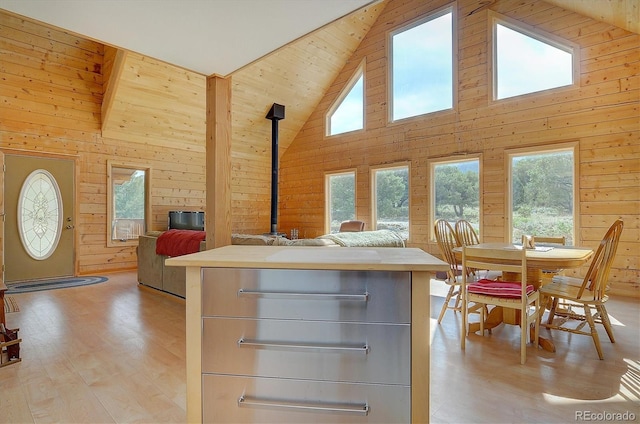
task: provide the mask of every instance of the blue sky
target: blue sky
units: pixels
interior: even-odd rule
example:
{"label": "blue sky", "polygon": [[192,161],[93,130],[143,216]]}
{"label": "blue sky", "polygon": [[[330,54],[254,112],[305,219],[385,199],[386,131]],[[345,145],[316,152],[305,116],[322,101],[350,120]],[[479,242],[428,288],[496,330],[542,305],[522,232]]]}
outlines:
{"label": "blue sky", "polygon": [[363,89],[363,73],[356,82],[351,90],[331,117],[331,125],[332,134],[338,134],[363,128],[364,123],[363,118],[363,100],[364,96]]}
{"label": "blue sky", "polygon": [[498,74],[497,95],[498,99],[506,98],[526,93],[548,89],[572,84],[572,54],[562,50],[499,24],[497,24],[497,60]]}
{"label": "blue sky", "polygon": [[440,110],[451,108],[453,100],[452,49],[451,12],[409,29],[393,36],[393,90],[394,96],[393,109],[393,120],[399,119]]}

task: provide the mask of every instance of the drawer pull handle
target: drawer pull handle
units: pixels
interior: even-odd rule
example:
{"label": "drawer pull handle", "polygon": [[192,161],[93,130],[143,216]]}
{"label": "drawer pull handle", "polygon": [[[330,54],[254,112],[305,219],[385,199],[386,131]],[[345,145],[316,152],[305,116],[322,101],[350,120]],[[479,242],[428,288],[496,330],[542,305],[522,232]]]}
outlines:
{"label": "drawer pull handle", "polygon": [[245,289],[240,288],[237,293],[238,297],[259,298],[299,299],[302,300],[342,300],[367,302],[369,298],[369,293],[367,292],[360,294],[334,293],[314,293],[280,292],[258,291],[245,290]]}
{"label": "drawer pull handle", "polygon": [[248,339],[240,338],[237,343],[238,347],[242,348],[267,349],[286,350],[311,351],[319,351],[324,353],[328,352],[343,353],[359,353],[368,354],[370,349],[369,344],[349,345],[327,345],[311,344],[297,343],[275,342],[262,342]]}
{"label": "drawer pull handle", "polygon": [[240,396],[237,401],[238,407],[247,407],[294,410],[310,412],[326,412],[352,414],[367,416],[369,413],[369,408],[368,404],[349,404],[300,402],[282,401],[277,401],[253,398]]}

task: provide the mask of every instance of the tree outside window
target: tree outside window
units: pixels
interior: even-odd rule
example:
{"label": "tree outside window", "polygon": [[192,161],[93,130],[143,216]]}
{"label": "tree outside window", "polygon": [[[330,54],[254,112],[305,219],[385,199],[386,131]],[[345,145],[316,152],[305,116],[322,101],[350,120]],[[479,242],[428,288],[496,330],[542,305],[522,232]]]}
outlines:
{"label": "tree outside window", "polygon": [[436,219],[444,219],[452,223],[462,219],[469,221],[479,234],[480,230],[480,206],[479,183],[479,159],[472,160],[437,162],[431,164],[431,176],[433,183],[433,207],[434,215],[432,221],[432,227]]}
{"label": "tree outside window", "polygon": [[409,238],[409,166],[399,166],[396,167],[373,170],[373,185],[375,205],[374,211],[375,215],[374,221],[376,229],[388,229],[396,231],[405,239]]}
{"label": "tree outside window", "polygon": [[149,195],[150,179],[150,169],[142,167],[108,164],[109,191],[108,196],[109,201],[108,218],[111,224],[109,230],[108,245],[113,246],[125,244],[135,244],[139,236],[144,234],[150,221]]}
{"label": "tree outside window", "polygon": [[574,245],[574,214],[575,208],[574,187],[575,183],[574,166],[574,153],[572,149],[545,153],[541,152],[533,152],[511,156],[510,160],[511,172],[511,215],[512,219],[511,238],[512,242],[520,242],[523,234],[538,236],[565,236],[567,244]]}
{"label": "tree outside window", "polygon": [[329,174],[326,177],[327,205],[327,219],[329,232],[334,233],[339,231],[340,225],[343,221],[355,219],[355,171],[348,171],[348,172]]}

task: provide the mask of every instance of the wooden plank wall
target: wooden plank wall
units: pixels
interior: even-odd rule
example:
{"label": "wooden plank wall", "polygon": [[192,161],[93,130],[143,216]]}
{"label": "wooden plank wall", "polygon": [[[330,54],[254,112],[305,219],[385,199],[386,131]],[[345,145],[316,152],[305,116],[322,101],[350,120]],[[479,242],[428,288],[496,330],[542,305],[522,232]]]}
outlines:
{"label": "wooden plank wall", "polygon": [[[345,66],[281,160],[280,213],[282,229],[298,228],[300,236],[314,237],[324,232],[324,172],[357,168],[357,218],[370,224],[371,216],[369,187],[370,169],[381,164],[411,161],[411,245],[435,254],[439,251],[429,235],[429,182],[428,159],[461,152],[480,153],[483,172],[483,218],[481,232],[485,241],[502,241],[505,237],[505,149],[574,141],[579,143],[579,227],[577,244],[596,247],[608,227],[619,217],[624,218],[625,226],[612,272],[612,292],[640,297],[640,158],[639,85],[640,37],[636,34],[541,1],[500,0],[470,15],[478,1],[463,0],[457,1],[458,51],[458,100],[455,112],[434,114],[393,124],[387,124],[387,32],[450,3],[443,0],[391,0],[354,54]],[[555,91],[492,104],[489,100],[489,9],[579,44],[581,57],[579,88]],[[366,130],[333,137],[324,137],[325,114],[362,60],[366,60],[365,82],[366,112]]]}
{"label": "wooden plank wall", "polygon": [[271,169],[271,121],[264,118],[274,102],[285,106],[285,119],[279,121],[279,150],[281,156],[286,150],[324,95],[326,90],[365,36],[383,8],[383,4],[374,4],[353,13],[292,42],[278,50],[232,74],[232,183],[232,230],[239,233],[262,233],[270,231]]}
{"label": "wooden plank wall", "polygon": [[[128,56],[130,72],[139,74],[132,77],[145,82],[148,91],[159,90],[170,80],[178,81],[172,88],[172,102],[157,102],[167,115],[180,117],[184,108],[193,108],[193,102],[201,102],[200,130],[188,135],[180,134],[180,141],[166,135],[172,127],[172,121],[157,125],[153,110],[131,112],[128,117],[146,131],[121,137],[103,137],[101,133],[101,106],[104,90],[103,83],[104,45],[0,11],[0,148],[6,153],[18,151],[41,154],[65,154],[77,158],[76,202],[79,210],[76,225],[76,271],[81,275],[124,269],[137,267],[135,246],[110,248],[106,246],[107,226],[106,206],[107,160],[111,159],[151,166],[153,171],[152,190],[153,216],[152,230],[166,229],[168,211],[175,209],[203,210],[205,205],[204,158],[204,127],[205,80],[203,76],[132,55]],[[123,106],[134,94],[121,90],[118,99]],[[183,80],[202,80],[199,91],[193,92],[197,84]],[[107,55],[106,64],[113,60],[113,56]],[[183,97],[188,103],[182,106]]]}

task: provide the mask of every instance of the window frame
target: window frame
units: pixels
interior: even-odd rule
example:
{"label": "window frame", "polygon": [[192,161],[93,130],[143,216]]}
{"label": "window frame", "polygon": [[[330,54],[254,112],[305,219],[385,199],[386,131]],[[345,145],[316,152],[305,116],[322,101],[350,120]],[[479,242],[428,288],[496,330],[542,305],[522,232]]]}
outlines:
{"label": "window frame", "polygon": [[[489,56],[488,61],[489,71],[488,69],[489,102],[493,103],[506,102],[521,99],[525,96],[529,96],[544,95],[549,93],[579,88],[580,84],[580,46],[576,43],[570,41],[553,34],[490,10],[489,12],[489,47],[488,52]],[[497,80],[498,76],[497,63],[497,24],[499,24],[529,37],[569,53],[572,55],[572,84],[535,91],[498,99],[497,96]]]}
{"label": "window frame", "polygon": [[436,166],[466,162],[470,162],[476,160],[478,161],[478,192],[479,212],[478,219],[479,231],[478,233],[480,237],[484,233],[483,222],[483,217],[484,209],[483,204],[484,196],[482,196],[483,190],[483,174],[482,153],[474,153],[455,156],[447,156],[430,159],[428,161],[430,186],[429,184],[429,240],[434,243],[436,242],[435,228],[434,227],[436,218],[435,215],[436,208],[435,183],[435,170]]}
{"label": "window frame", "polygon": [[[366,57],[360,63],[328,110],[325,116],[325,137],[334,137],[346,134],[365,131],[366,127]],[[342,105],[344,101],[360,78],[362,78],[363,87],[362,88],[363,93],[362,100],[362,128],[355,129],[334,134],[331,134],[331,119],[334,114]]]}
{"label": "window frame", "polygon": [[513,157],[531,155],[529,156],[549,154],[556,152],[564,152],[571,151],[573,155],[573,212],[572,216],[573,224],[573,245],[578,245],[582,242],[578,238],[580,234],[579,207],[579,180],[580,182],[579,167],[580,162],[579,155],[579,145],[578,141],[574,141],[545,145],[540,145],[521,148],[509,149],[505,150],[504,156],[505,164],[505,190],[506,194],[504,215],[505,221],[505,231],[504,238],[506,243],[511,243],[513,235],[513,201],[512,178],[513,168],[512,170]]}
{"label": "window frame", "polygon": [[353,175],[354,185],[354,196],[353,200],[354,210],[354,215],[353,219],[356,219],[357,215],[357,169],[355,168],[325,172],[324,177],[325,182],[324,187],[325,191],[324,195],[325,199],[325,207],[324,220],[325,234],[331,234],[331,187],[330,180],[332,176]]}
{"label": "window frame", "polygon": [[115,213],[115,203],[113,185],[113,168],[119,168],[141,170],[145,171],[145,206],[144,217],[145,221],[144,225],[143,234],[147,232],[151,227],[152,212],[151,197],[151,189],[152,169],[150,166],[137,163],[108,160],[107,165],[107,226],[106,230],[107,234],[107,247],[138,246],[138,238],[122,240],[117,239],[113,239],[113,221]]}
{"label": "window frame", "polygon": [[[411,120],[424,118],[426,116],[434,116],[454,113],[457,107],[458,97],[458,64],[457,3],[455,1],[429,12],[424,15],[401,25],[387,32],[387,96],[387,122],[390,124],[402,123]],[[450,108],[443,109],[406,117],[394,119],[394,97],[393,84],[394,80],[393,63],[393,37],[398,34],[445,15],[451,13],[452,24],[451,28],[452,50],[452,84],[451,89],[452,103]]]}
{"label": "window frame", "polygon": [[377,197],[376,172],[405,168],[407,169],[408,177],[408,188],[407,186],[408,194],[408,225],[407,229],[408,233],[407,237],[405,241],[411,240],[412,212],[411,189],[412,185],[411,166],[411,161],[403,161],[399,162],[395,162],[387,164],[372,166],[370,168],[371,216],[371,230],[377,230],[378,226],[377,201]]}

